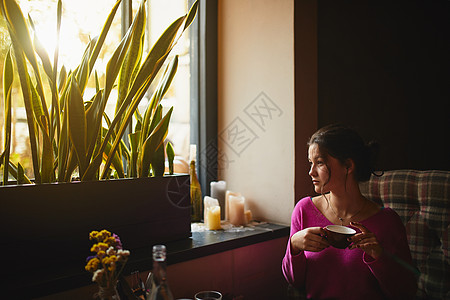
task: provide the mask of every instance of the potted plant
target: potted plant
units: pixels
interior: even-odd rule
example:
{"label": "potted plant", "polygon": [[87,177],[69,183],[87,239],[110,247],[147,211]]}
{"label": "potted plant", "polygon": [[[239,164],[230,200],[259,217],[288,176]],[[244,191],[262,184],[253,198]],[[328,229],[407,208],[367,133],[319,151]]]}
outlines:
{"label": "potted plant", "polygon": [[[86,249],[86,237],[93,228],[107,228],[119,234],[131,250],[158,242],[190,236],[189,176],[164,176],[166,152],[170,167],[174,154],[170,144],[165,144],[172,108],[163,116],[161,102],[177,70],[177,56],[162,70],[163,66],[179,37],[194,20],[199,4],[195,2],[187,14],[175,20],[158,39],[145,58],[143,52],[146,14],[143,0],[126,34],[117,46],[107,65],[104,86],[92,71],[121,0],[114,5],[99,36],[88,43],[81,62],[75,70],[66,71],[64,67],[58,68],[58,47],[52,62],[35,34],[32,39],[33,23],[30,17],[27,23],[16,0],[1,0],[1,10],[7,24],[12,43],[4,62],[5,142],[0,161],[3,166],[3,185],[0,189],[1,212],[0,220],[2,228],[8,228],[0,245],[19,256],[27,245],[34,243],[33,257],[39,258],[12,265],[16,275],[32,272],[50,264],[55,264],[55,272],[64,272],[56,267],[59,263],[81,266],[85,263],[67,257],[79,257],[81,249]],[[34,180],[27,178],[21,165],[10,162],[11,110],[11,91],[14,79],[14,64],[19,77],[26,113],[32,157]],[[146,110],[142,115],[137,106],[159,72],[163,72]],[[113,88],[118,90],[116,113],[111,120],[104,112]],[[83,99],[88,80],[93,75],[96,82],[96,93],[91,99]],[[136,121],[129,135],[130,147],[124,142],[125,134],[133,117]],[[72,245],[62,254],[51,250],[62,243]],[[61,23],[61,0],[58,0],[57,33]],[[50,87],[51,99],[45,99],[44,82]],[[7,183],[9,174],[18,181],[14,184]],[[12,281],[6,281],[1,284],[11,285]],[[73,181],[75,173],[78,180]]]}

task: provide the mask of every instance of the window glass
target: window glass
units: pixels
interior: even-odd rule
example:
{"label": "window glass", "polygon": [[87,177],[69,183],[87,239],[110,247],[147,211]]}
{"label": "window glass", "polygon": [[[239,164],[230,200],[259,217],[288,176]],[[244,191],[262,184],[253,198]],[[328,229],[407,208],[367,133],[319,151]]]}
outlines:
{"label": "window glass", "polygon": [[[84,50],[90,39],[100,34],[105,21],[117,0],[62,0],[63,7],[58,68],[64,65],[68,71],[77,67],[81,60]],[[189,43],[189,29],[182,36],[167,62],[169,62],[175,54],[179,54],[179,61],[178,70],[170,89],[162,103],[166,109],[174,106],[168,138],[174,145],[175,153],[184,159],[188,160],[190,130],[189,121],[189,98],[190,78]],[[35,25],[37,34],[47,51],[52,62],[56,41],[56,20],[57,0],[16,0],[20,6],[25,16],[30,15]],[[15,163],[19,162],[24,166],[27,176],[33,177],[31,154],[28,142],[28,129],[22,95],[17,79],[13,95],[13,132],[11,154],[11,160]],[[147,0],[148,18],[146,49],[145,56],[150,48],[170,23],[188,11],[188,5],[187,0]],[[121,38],[121,7],[119,7],[101,53],[94,67],[97,72],[101,82],[104,82],[104,73],[107,63]],[[2,70],[5,55],[10,43],[5,21],[1,15],[0,26],[0,66]],[[117,91],[108,100],[106,111],[111,120],[114,114]],[[1,96],[0,121],[0,153],[3,152],[3,96]],[[85,102],[95,93],[95,83],[92,75],[84,96]],[[139,109],[143,113],[154,88],[150,86],[146,98],[142,99]],[[133,15],[140,5],[140,1],[132,0]],[[0,93],[3,93],[3,83],[0,79]]]}
{"label": "window glass", "polygon": [[[172,55],[179,54],[179,60],[177,73],[171,86],[162,103],[165,108],[168,109],[173,106],[174,108],[168,135],[168,139],[173,143],[175,152],[182,159],[188,162],[189,156],[190,130],[190,59],[189,52],[191,36],[191,32],[190,28],[184,32],[179,41],[173,50]],[[188,0],[182,0],[171,1],[163,0],[151,0],[146,2],[148,3],[148,25],[149,32],[148,36],[150,45],[153,45],[166,28],[175,20],[188,12]],[[141,105],[145,105],[145,100]]]}

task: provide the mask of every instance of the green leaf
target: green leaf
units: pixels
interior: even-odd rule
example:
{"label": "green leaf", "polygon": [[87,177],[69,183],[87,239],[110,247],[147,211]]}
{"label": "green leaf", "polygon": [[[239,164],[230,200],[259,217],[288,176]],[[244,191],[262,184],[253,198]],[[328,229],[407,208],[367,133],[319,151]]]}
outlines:
{"label": "green leaf", "polygon": [[37,136],[35,123],[33,113],[32,103],[31,96],[31,84],[29,79],[27,65],[22,51],[14,35],[10,33],[12,44],[14,51],[15,55],[14,56],[19,76],[26,113],[29,137],[32,159],[33,169],[36,183],[41,183],[40,165],[39,154],[39,149],[37,143]]}
{"label": "green leaf", "polygon": [[73,144],[78,159],[78,163],[80,170],[80,176],[84,173],[87,167],[86,154],[86,119],[84,106],[82,96],[76,80],[72,76],[71,82],[71,86],[69,91],[68,104],[68,121],[70,138]]}
{"label": "green leaf", "polygon": [[164,32],[154,45],[144,61],[135,80],[131,89],[129,93],[133,95],[140,89],[144,86],[146,82],[153,80],[159,70],[162,66],[164,62],[174,45],[175,38],[178,31],[180,27],[185,19],[185,16],[179,18],[170,25]]}
{"label": "green leaf", "polygon": [[[45,118],[43,119],[40,117],[44,116],[44,111],[42,107],[42,103],[40,102],[39,97],[37,93],[37,91],[33,85],[30,85],[31,98],[32,108],[36,122],[38,123],[42,130],[46,130],[47,129],[43,127],[46,125],[43,121],[45,122]],[[32,80],[28,77],[29,83]]]}
{"label": "green leaf", "polygon": [[[155,44],[147,56],[135,79],[131,88],[124,102],[120,108],[113,121],[112,126],[108,131],[107,135],[112,135],[112,130],[121,119],[121,125],[117,134],[116,140],[114,141],[111,153],[114,154],[118,147],[121,139],[128,125],[142,98],[173,47],[174,47],[176,34],[181,25],[185,21],[186,15],[176,20],[168,27]],[[108,169],[112,159],[110,156],[105,164],[105,168],[101,176],[103,179],[106,174],[105,170]],[[98,169],[100,165],[99,159],[97,157],[94,159],[98,165],[92,165],[92,169]],[[122,115],[126,110],[126,114],[123,119]],[[106,146],[102,145],[102,151]]]}
{"label": "green leaf", "polygon": [[59,45],[60,37],[60,33],[62,14],[62,1],[58,0],[57,7],[57,18],[56,37],[56,45],[54,55],[53,72],[52,81],[56,83],[58,65]]}
{"label": "green leaf", "polygon": [[[124,178],[124,171],[122,161],[118,154],[116,153],[112,161],[112,165],[113,167],[116,171],[119,178]],[[111,149],[111,143],[107,141],[107,146],[103,154],[104,159],[106,159],[110,153]],[[106,131],[105,129],[105,133],[106,135]]]}
{"label": "green leaf", "polygon": [[21,10],[19,6],[16,1],[12,0],[3,0],[4,9],[5,17],[10,26],[11,33],[14,35],[20,45],[21,49],[23,50],[34,69],[38,69],[38,65],[34,54],[34,50],[30,35],[25,19]]}
{"label": "green leaf", "polygon": [[[34,53],[35,49],[33,46],[24,17],[20,8],[15,1],[4,0],[2,10],[7,19],[8,27],[13,45],[21,83],[27,117],[35,178],[37,183],[46,182],[50,182],[54,180],[53,146],[52,141],[48,135],[53,133],[49,115],[47,108],[38,64]],[[44,69],[51,78],[52,74],[52,68],[45,51],[39,47],[39,42],[36,42],[37,46],[36,52],[39,54],[43,62]],[[38,136],[33,116],[41,128],[41,133],[43,141],[41,162],[39,162],[39,148],[37,144]],[[31,83],[22,51],[23,51],[34,71],[34,77],[36,81],[36,90],[34,88]],[[31,18],[29,23],[33,26]],[[36,97],[36,92],[40,96]],[[36,106],[36,102],[41,102],[37,105]]]}
{"label": "green leaf", "polygon": [[91,70],[90,68],[89,59],[93,50],[96,41],[96,37],[94,39],[90,41],[86,48],[82,58],[82,61],[75,71],[76,77],[81,94],[83,95],[86,87]]}
{"label": "green leaf", "polygon": [[[141,135],[141,141],[142,143],[147,139],[150,134],[162,119],[162,112],[163,108],[162,105],[158,105],[158,106],[151,119],[151,123],[149,124],[142,124],[144,125],[143,128]],[[149,110],[148,108],[147,111]]]}
{"label": "green leaf", "polygon": [[[95,156],[94,157],[81,178],[81,180],[86,181],[88,181],[93,180],[95,175],[98,171],[103,159],[102,152],[99,152],[101,153]],[[102,143],[102,148],[106,148],[106,143]]]}
{"label": "green leaf", "polygon": [[64,87],[66,83],[67,77],[67,72],[65,66],[62,66],[60,71],[59,74],[58,87],[58,91],[61,92],[61,91]]}
{"label": "green leaf", "polygon": [[148,175],[150,170],[150,165],[152,164],[153,154],[158,148],[162,146],[165,138],[166,138],[171,115],[173,110],[173,106],[158,124],[143,144],[140,154],[139,164],[138,169],[138,173],[139,177],[144,177]]}
{"label": "green leaf", "polygon": [[[126,35],[122,40],[119,45],[114,52],[112,56],[108,62],[106,71],[105,86],[102,98],[99,104],[99,113],[102,114],[106,106],[106,103],[115,81],[126,53],[126,50],[131,40],[133,29],[132,31],[133,25],[137,23],[134,20],[133,23]],[[83,175],[84,180],[90,180],[94,174],[99,168],[102,160],[98,157],[102,155],[102,154],[105,149],[106,144],[102,144],[102,146],[95,154],[96,157],[91,161],[88,168],[89,172],[84,176]],[[88,143],[89,147],[87,153],[90,158],[94,150],[95,141],[90,140]],[[117,118],[116,123],[123,118],[120,114]],[[100,128],[101,124],[95,124],[94,128]],[[113,146],[113,153],[117,150],[116,146]],[[111,133],[108,133],[106,139],[109,139]],[[110,131],[114,129],[115,123],[110,129]],[[97,131],[94,136],[98,134],[99,131]],[[109,169],[109,165],[104,168]]]}
{"label": "green leaf", "polygon": [[188,14],[185,25],[184,30],[185,30],[190,26],[194,19],[197,13],[198,9],[198,4],[199,6],[198,0],[196,0],[191,7],[191,8]]}
{"label": "green leaf", "polygon": [[168,142],[166,146],[166,150],[169,167],[169,174],[172,175],[174,174],[174,160],[175,154],[173,146],[171,142]]}
{"label": "green leaf", "polygon": [[30,184],[31,182],[25,175],[24,169],[20,163],[18,163],[17,172],[17,182],[19,185],[22,184]]}
{"label": "green leaf", "polygon": [[45,72],[48,77],[50,81],[53,77],[53,70],[48,54],[46,50],[43,46],[36,34],[34,34],[34,44],[36,52],[40,58]]}
{"label": "green leaf", "polygon": [[46,118],[49,119],[48,113],[46,105],[45,100],[40,72],[33,46],[25,19],[21,10],[16,1],[12,0],[3,0],[5,17],[6,17],[9,27],[11,38],[16,40],[15,52],[16,56],[17,51],[23,51],[25,55],[30,63],[34,71],[36,82],[37,80],[37,90],[42,102],[42,105],[46,114]]}
{"label": "green leaf", "polygon": [[95,71],[94,75],[95,83],[96,91],[97,93],[100,89],[100,85],[97,71]]}
{"label": "green leaf", "polygon": [[162,144],[157,148],[153,154],[153,156],[151,162],[152,175],[155,176],[162,176],[164,175],[165,167],[165,162],[164,145]]}
{"label": "green leaf", "polygon": [[12,61],[11,54],[11,47],[7,53],[5,59],[3,73],[3,84],[4,106],[4,147],[3,162],[4,166],[3,175],[3,185],[8,185],[9,161],[11,146],[11,100],[12,86],[14,78]]}
{"label": "green leaf", "polygon": [[156,102],[159,104],[162,99],[167,92],[170,86],[177,71],[178,63],[178,55],[176,55],[172,61],[167,67],[165,71],[164,76],[158,87],[157,91]]}
{"label": "green leaf", "polygon": [[103,96],[103,89],[100,89],[96,94],[91,104],[86,112],[87,132],[87,143],[88,141],[87,149],[92,149],[87,153],[87,157],[90,158],[95,147],[97,143],[97,139],[100,131],[101,123],[103,112],[101,108],[101,100]]}
{"label": "green leaf", "polygon": [[[122,159],[119,158],[122,157],[122,152],[116,152],[115,155],[113,162],[113,166],[116,171],[116,175],[120,178],[124,178],[124,168]],[[128,149],[122,139],[121,142],[121,149],[127,160],[129,160],[130,154]],[[104,156],[105,161],[110,152],[110,141],[108,141],[108,144],[103,154]],[[111,122],[107,114],[103,112],[103,116],[106,123],[109,128],[111,126]],[[102,128],[102,137],[106,136],[107,130],[108,129]],[[114,133],[111,137],[113,141],[116,137]]]}
{"label": "green leaf", "polygon": [[128,168],[128,177],[137,177],[137,170],[138,150],[140,134],[140,131],[135,131],[137,132],[131,133],[129,135],[130,146],[131,152],[131,157]]}
{"label": "green leaf", "polygon": [[134,130],[135,131],[141,131],[142,127],[142,119],[143,121],[142,117],[138,111],[138,109],[136,109],[136,113],[138,114],[135,114],[136,120],[136,124]]}
{"label": "green leaf", "polygon": [[[119,72],[121,70],[124,59],[128,51],[129,46],[133,38],[138,32],[136,29],[139,23],[139,19],[143,17],[142,13],[138,13],[133,20],[133,22],[125,35],[111,57],[107,64],[106,70],[105,87],[105,92],[104,97],[103,104],[106,105],[106,100],[109,96],[111,90],[115,82]],[[141,9],[138,11],[141,12]]]}
{"label": "green leaf", "polygon": [[174,77],[177,70],[178,62],[178,56],[177,54],[170,64],[168,64],[166,68],[162,78],[159,83],[157,88],[153,94],[149,104],[144,115],[142,136],[143,136],[142,140],[145,140],[153,128],[154,127],[149,126],[156,108],[159,104],[166,93]]}
{"label": "green leaf", "polygon": [[89,60],[89,69],[92,70],[97,59],[106,37],[115,15],[120,3],[121,3],[121,0],[118,0],[115,4],[110,12],[106,21],[103,27],[100,35],[96,41],[96,43]]}
{"label": "green leaf", "polygon": [[[59,142],[58,145],[58,181],[63,182],[65,177],[68,170],[69,152],[69,143],[68,120],[68,113],[65,109],[62,114],[62,122]],[[67,97],[65,100],[67,101]]]}
{"label": "green leaf", "polygon": [[16,165],[15,165],[11,162],[9,162],[9,173],[16,179],[18,184],[30,184],[32,183],[30,179],[26,176],[23,168],[21,164],[19,162],[17,167]]}
{"label": "green leaf", "polygon": [[[144,62],[124,102],[115,117],[112,123],[113,128],[121,119],[122,121],[117,136],[112,148],[113,153],[116,151],[120,141],[116,139],[121,139],[130,120],[145,93],[170,52],[174,45],[173,43],[177,32],[185,18],[185,16],[179,18],[169,26],[155,44]],[[124,118],[122,118],[122,115],[126,110],[130,101],[132,101],[128,109]],[[105,164],[106,169],[109,167],[110,159],[108,159]],[[112,135],[111,127],[107,134]],[[104,178],[105,173],[104,171],[101,178]]]}
{"label": "green leaf", "polygon": [[130,44],[120,71],[118,83],[118,99],[116,105],[116,113],[126,96],[128,92],[130,86],[134,79],[133,74],[135,77],[135,70],[139,68],[142,56],[144,44],[144,38],[146,22],[144,1],[142,1],[138,12],[136,16],[137,22],[131,40]]}
{"label": "green leaf", "polygon": [[[53,171],[54,169],[53,164],[54,160],[53,153],[52,143],[49,136],[48,132],[46,130],[42,130],[42,137],[43,143],[42,152],[41,169],[42,183],[49,183],[54,182],[54,175]],[[41,123],[46,123],[45,116],[41,116]]]}
{"label": "green leaf", "polygon": [[72,179],[72,175],[77,166],[77,161],[75,151],[73,145],[70,148],[68,159],[67,168],[65,176],[66,177],[62,180],[65,182],[70,182]]}
{"label": "green leaf", "polygon": [[[11,174],[19,183],[19,178],[20,172],[16,166],[10,161],[8,162],[8,166],[9,174]],[[22,169],[21,172],[24,175],[22,176],[23,182],[21,183],[26,183],[31,184],[31,182],[28,178],[24,173],[22,166],[21,166],[19,162],[19,167]],[[3,152],[0,156],[0,166],[2,165],[4,160],[5,152]],[[4,182],[1,183],[4,184]]]}

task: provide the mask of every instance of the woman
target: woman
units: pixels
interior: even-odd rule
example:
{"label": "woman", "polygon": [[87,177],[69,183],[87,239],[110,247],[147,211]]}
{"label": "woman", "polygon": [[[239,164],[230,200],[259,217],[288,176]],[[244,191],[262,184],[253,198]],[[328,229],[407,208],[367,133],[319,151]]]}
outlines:
{"label": "woman", "polygon": [[[358,134],[350,128],[339,125],[331,125],[321,129],[312,136],[308,144],[308,157],[311,165],[309,173],[316,193],[321,195],[314,197],[306,197],[300,200],[295,207],[292,216],[290,237],[282,264],[283,273],[287,281],[296,288],[305,289],[308,299],[409,299],[414,298],[417,286],[405,229],[398,215],[391,208],[384,208],[364,197],[359,190],[359,182],[367,181],[371,176],[376,148],[374,144],[366,145]],[[326,226],[333,224],[353,227],[358,233],[350,238],[351,244],[347,249],[338,249],[330,246],[326,239]]]}

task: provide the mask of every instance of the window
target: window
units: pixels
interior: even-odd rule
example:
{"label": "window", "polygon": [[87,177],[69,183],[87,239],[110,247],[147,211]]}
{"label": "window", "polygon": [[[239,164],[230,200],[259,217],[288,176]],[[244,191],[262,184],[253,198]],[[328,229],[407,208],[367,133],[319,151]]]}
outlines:
{"label": "window", "polygon": [[210,186],[210,182],[217,179],[218,170],[220,159],[218,156],[217,140],[218,130],[217,118],[218,114],[217,107],[217,36],[218,29],[217,20],[218,0],[202,0],[199,5],[198,26],[190,29],[195,30],[197,37],[194,48],[191,52],[193,56],[198,58],[198,63],[192,64],[193,74],[198,85],[193,85],[193,90],[191,94],[191,102],[193,107],[191,107],[191,142],[198,145],[199,153],[199,165],[198,169],[200,182],[202,189],[203,195],[209,195]]}
{"label": "window", "polygon": [[[199,111],[193,111],[191,102],[196,100],[198,78],[191,75],[192,69],[198,75],[198,58],[191,52],[198,52],[195,45],[192,41],[198,41],[198,21],[195,21],[189,30],[185,32],[172,53],[179,55],[179,63],[177,73],[171,86],[162,103],[165,108],[174,106],[168,138],[174,145],[175,153],[187,161],[189,157],[189,143],[197,143],[197,134],[191,134],[191,123],[198,123],[191,118],[198,116]],[[59,67],[64,64],[67,70],[74,69],[80,62],[85,48],[89,40],[99,34],[108,15],[116,0],[64,0],[63,5],[63,12],[60,38]],[[52,61],[56,40],[56,19],[57,1],[33,0],[16,0],[25,15],[29,14],[35,25],[38,37],[42,41]],[[148,19],[146,48],[147,52],[168,25],[178,17],[186,13],[192,4],[193,0],[147,0]],[[17,79],[13,97],[13,137],[11,151],[12,155],[11,160],[16,163],[20,161],[29,177],[33,177],[31,158],[31,153],[28,143],[28,130],[20,86]],[[107,63],[120,40],[123,28],[128,11],[131,7],[134,15],[141,1],[133,0],[126,1],[122,0],[122,16],[119,8],[101,53],[94,68],[99,71],[98,75],[101,80]],[[3,66],[4,58],[10,43],[5,21],[1,16],[0,25],[0,66]],[[95,83],[92,75],[83,99],[89,99],[95,92]],[[110,97],[106,111],[109,116],[113,116],[115,108],[114,97]],[[146,98],[142,100],[139,109],[143,112],[151,94],[151,90]],[[3,128],[3,102],[0,111],[0,127]],[[3,150],[3,131],[0,131],[0,154]],[[0,93],[3,93],[2,81],[0,81]],[[155,88],[151,85],[150,90]]]}

